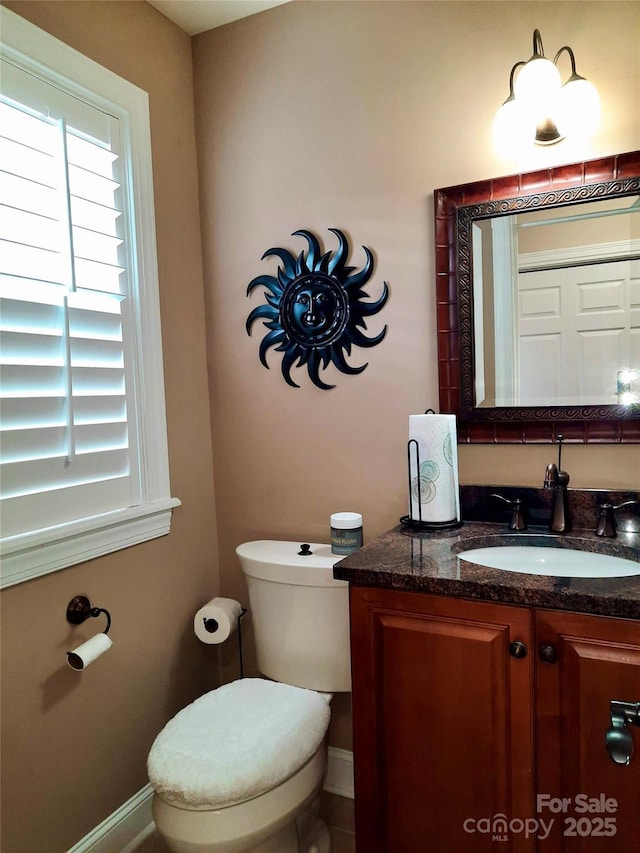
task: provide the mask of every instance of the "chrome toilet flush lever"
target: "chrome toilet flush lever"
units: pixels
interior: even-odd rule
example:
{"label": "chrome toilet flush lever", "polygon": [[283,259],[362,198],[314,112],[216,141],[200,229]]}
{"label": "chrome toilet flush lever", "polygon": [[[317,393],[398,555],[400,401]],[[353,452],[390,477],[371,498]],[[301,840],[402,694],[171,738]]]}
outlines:
{"label": "chrome toilet flush lever", "polygon": [[627,726],[633,724],[640,727],[640,702],[634,703],[612,700],[610,704],[611,727],[607,732],[605,738],[606,747],[612,760],[616,763],[625,766],[629,766],[634,750],[633,738]]}

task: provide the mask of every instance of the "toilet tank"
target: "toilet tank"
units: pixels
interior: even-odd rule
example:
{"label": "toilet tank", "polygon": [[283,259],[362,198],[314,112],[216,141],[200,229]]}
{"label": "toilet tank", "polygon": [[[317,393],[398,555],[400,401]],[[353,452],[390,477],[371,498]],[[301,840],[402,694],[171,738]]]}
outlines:
{"label": "toilet tank", "polygon": [[301,545],[296,542],[261,540],[241,544],[236,550],[248,587],[250,611],[254,629],[258,670],[269,678],[296,686],[327,692],[346,692],[351,690],[349,627],[348,583],[333,578],[333,565],[341,558],[331,554],[330,545],[310,543],[310,555],[300,556]]}

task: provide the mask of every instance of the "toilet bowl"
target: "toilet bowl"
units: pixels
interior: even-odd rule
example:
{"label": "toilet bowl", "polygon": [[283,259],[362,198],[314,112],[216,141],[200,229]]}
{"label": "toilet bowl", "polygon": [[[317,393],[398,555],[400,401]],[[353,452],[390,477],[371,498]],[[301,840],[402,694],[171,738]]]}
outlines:
{"label": "toilet bowl", "polygon": [[294,775],[274,788],[250,800],[217,808],[191,808],[170,803],[155,792],[152,807],[153,817],[170,849],[182,853],[235,853],[240,850],[255,853],[297,853],[301,850],[317,853],[328,853],[331,849],[326,828],[318,822],[319,793],[323,782],[325,770],[325,746],[324,743]]}
{"label": "toilet bowl", "polygon": [[326,771],[326,734],[330,717],[330,692],[350,690],[348,602],[348,584],[333,578],[332,568],[337,559],[328,546],[312,544],[303,557],[299,543],[263,541],[238,546],[237,552],[247,580],[259,670],[270,679],[244,678],[205,694],[170,720],[154,741],[148,760],[149,778],[154,789],[153,816],[158,829],[173,853],[331,853],[329,831],[318,817],[319,798]]}

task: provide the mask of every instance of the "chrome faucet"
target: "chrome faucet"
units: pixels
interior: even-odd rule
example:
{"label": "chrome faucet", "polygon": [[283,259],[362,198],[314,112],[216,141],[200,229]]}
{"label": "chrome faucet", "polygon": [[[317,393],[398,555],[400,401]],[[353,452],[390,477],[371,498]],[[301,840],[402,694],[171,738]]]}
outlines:
{"label": "chrome faucet", "polygon": [[570,531],[571,525],[569,514],[567,489],[570,478],[568,473],[561,469],[561,459],[562,443],[564,439],[563,435],[558,435],[558,464],[550,463],[546,468],[543,486],[547,489],[553,490],[549,530],[553,532],[562,533]]}

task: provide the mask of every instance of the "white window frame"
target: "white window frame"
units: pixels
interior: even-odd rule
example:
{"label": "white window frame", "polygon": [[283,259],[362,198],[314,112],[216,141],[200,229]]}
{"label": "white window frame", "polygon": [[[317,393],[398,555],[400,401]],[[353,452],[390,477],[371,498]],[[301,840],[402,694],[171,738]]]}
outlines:
{"label": "white window frame", "polygon": [[9,586],[169,533],[172,508],[181,504],[170,491],[155,228],[151,145],[148,94],[0,5],[1,50],[4,57],[51,82],[63,83],[66,90],[96,105],[114,110],[122,124],[125,140],[130,142],[130,189],[135,231],[133,277],[137,279],[132,301],[136,314],[135,371],[139,448],[139,461],[142,501],[138,505],[80,519],[63,524],[5,538],[1,543],[2,563],[0,586]]}

